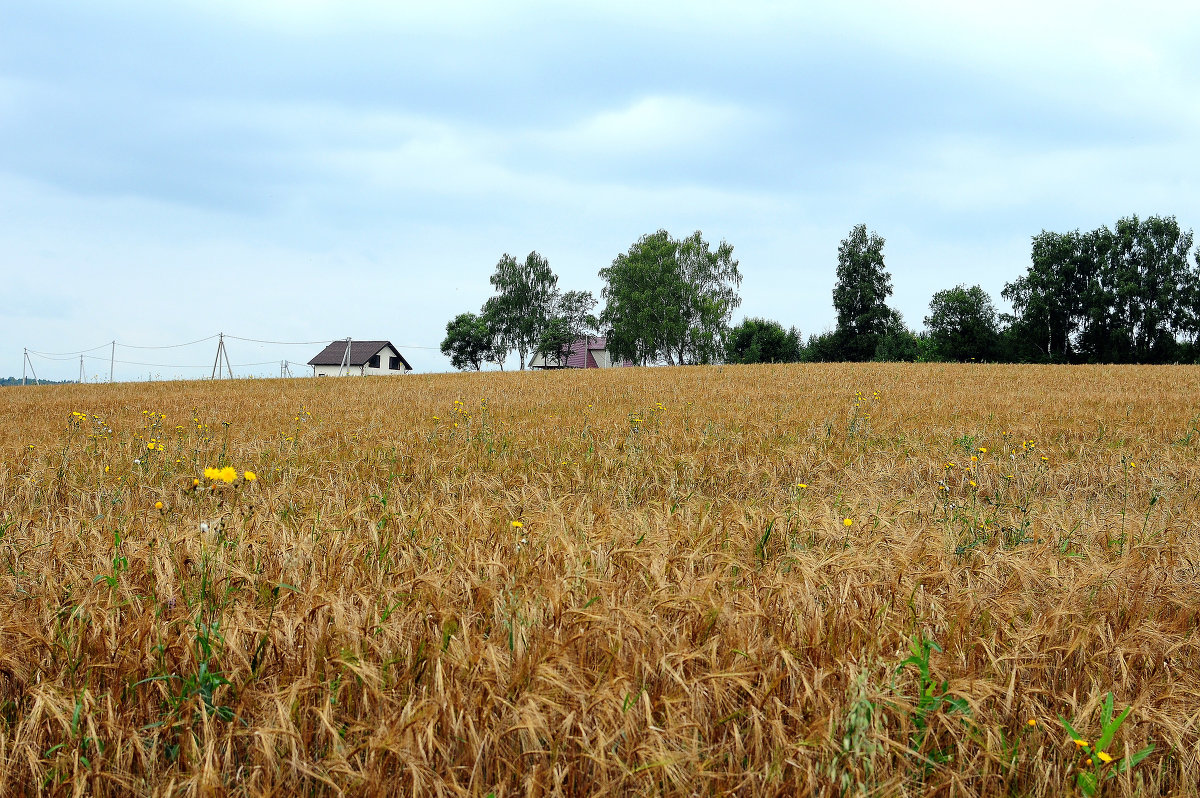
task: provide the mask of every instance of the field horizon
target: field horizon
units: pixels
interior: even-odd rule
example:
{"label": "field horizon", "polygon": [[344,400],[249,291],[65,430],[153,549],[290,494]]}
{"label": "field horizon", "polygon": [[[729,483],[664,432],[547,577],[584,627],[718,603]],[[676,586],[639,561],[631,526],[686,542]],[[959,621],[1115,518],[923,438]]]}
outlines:
{"label": "field horizon", "polygon": [[41,386],[2,392],[0,411],[0,794],[144,794],[719,795],[1200,795],[1200,366],[1053,366],[948,364],[796,364],[350,378]]}

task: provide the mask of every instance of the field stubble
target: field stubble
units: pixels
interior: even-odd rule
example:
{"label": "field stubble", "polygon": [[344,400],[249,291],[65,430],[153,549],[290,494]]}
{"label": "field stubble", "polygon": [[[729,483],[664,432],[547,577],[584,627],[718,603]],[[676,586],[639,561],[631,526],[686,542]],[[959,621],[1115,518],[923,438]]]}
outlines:
{"label": "field stubble", "polygon": [[[1200,369],[917,365],[802,365],[29,388],[0,393],[0,793],[409,793],[445,795],[738,794],[1197,794],[1200,780],[1200,465]],[[1101,738],[1102,704],[1133,709],[1109,740]]]}

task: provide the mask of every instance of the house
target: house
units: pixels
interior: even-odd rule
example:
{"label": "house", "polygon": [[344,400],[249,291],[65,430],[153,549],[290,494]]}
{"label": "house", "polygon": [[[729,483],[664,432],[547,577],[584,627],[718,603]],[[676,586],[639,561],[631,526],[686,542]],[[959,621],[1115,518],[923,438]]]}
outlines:
{"label": "house", "polygon": [[412,370],[411,366],[393,345],[387,340],[365,341],[347,339],[332,342],[307,363],[313,367],[313,377],[349,375],[363,376],[371,375],[402,374]]}
{"label": "house", "polygon": [[551,355],[548,359],[535,354],[530,363],[530,368],[547,369],[570,368],[603,368],[632,366],[632,362],[626,361],[615,362],[606,347],[606,339],[602,337],[587,337],[576,341],[568,358],[564,362],[561,356]]}

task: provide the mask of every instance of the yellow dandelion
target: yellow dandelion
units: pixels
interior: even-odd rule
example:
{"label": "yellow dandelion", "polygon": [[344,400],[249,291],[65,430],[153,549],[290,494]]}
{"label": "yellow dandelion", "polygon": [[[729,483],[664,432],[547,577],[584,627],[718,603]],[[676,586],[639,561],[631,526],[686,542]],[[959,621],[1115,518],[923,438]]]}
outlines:
{"label": "yellow dandelion", "polygon": [[156,510],[162,510],[164,506],[162,502],[161,501],[157,501],[154,506]]}
{"label": "yellow dandelion", "polygon": [[197,478],[193,478],[192,482],[192,486],[194,487],[198,487],[201,481]]}
{"label": "yellow dandelion", "polygon": [[1086,761],[1086,764],[1089,766],[1093,765],[1093,759],[1089,757]]}
{"label": "yellow dandelion", "polygon": [[987,453],[987,451],[988,451],[986,447],[980,447],[979,446],[978,451],[982,453]]}
{"label": "yellow dandelion", "polygon": [[854,523],[851,518],[845,518],[842,523],[844,527],[851,527]]}
{"label": "yellow dandelion", "polygon": [[970,486],[974,488],[974,487],[978,487],[977,486],[976,482],[972,481],[969,481]]}
{"label": "yellow dandelion", "polygon": [[1027,721],[1027,725],[1031,727],[1036,727],[1038,724],[1036,718],[1031,718]]}
{"label": "yellow dandelion", "polygon": [[1082,748],[1086,747],[1090,745],[1089,741],[1084,739],[1076,738],[1073,741],[1077,747]]}
{"label": "yellow dandelion", "polygon": [[252,482],[257,480],[257,476],[255,472],[251,471],[245,471],[243,475],[244,480],[248,482]]}
{"label": "yellow dandelion", "polygon": [[523,524],[520,520],[511,521],[511,526],[514,528],[523,528]]}

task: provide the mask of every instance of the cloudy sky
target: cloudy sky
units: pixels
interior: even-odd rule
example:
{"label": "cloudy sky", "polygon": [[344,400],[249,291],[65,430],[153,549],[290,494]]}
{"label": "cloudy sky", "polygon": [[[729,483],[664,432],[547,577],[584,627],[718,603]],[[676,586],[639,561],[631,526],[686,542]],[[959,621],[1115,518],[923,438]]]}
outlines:
{"label": "cloudy sky", "polygon": [[[0,376],[22,372],[22,349],[65,354],[105,344],[170,345],[224,333],[271,341],[389,338],[421,372],[450,368],[437,349],[449,317],[482,305],[497,258],[537,250],[548,257],[563,289],[601,290],[597,272],[640,236],[660,228],[732,243],[744,277],[739,315],[771,317],[811,335],[833,325],[831,297],[838,242],[860,221],[884,237],[896,308],[919,329],[933,291],[978,282],[994,296],[1027,266],[1030,237],[1040,231],[1095,227],[1132,214],[1175,214],[1185,228],[1200,225],[1200,4],[1080,2],[678,3],[356,2],[352,0],[0,2]],[[215,339],[191,347],[157,350],[117,347],[117,379],[200,375],[211,369]],[[317,348],[234,341],[229,355],[240,373],[278,374],[280,359],[304,363]],[[74,378],[80,363],[33,358],[39,377]],[[97,349],[86,372],[108,376],[108,350]]]}

